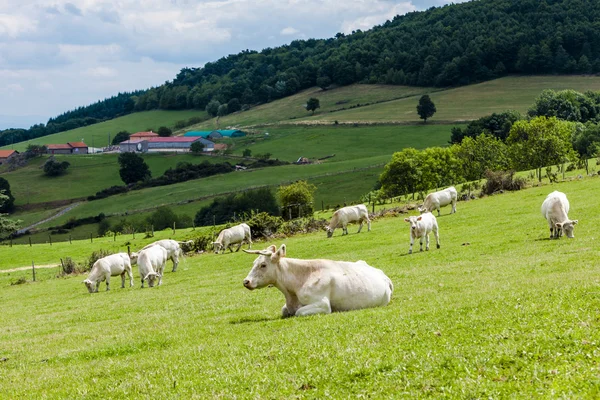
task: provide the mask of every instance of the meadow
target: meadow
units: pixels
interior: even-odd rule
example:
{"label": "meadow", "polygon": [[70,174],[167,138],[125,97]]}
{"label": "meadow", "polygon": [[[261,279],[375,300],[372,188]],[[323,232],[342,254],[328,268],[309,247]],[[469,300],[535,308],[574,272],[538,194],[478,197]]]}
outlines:
{"label": "meadow", "polygon": [[[323,232],[258,243],[253,248],[286,243],[289,257],[364,260],[385,272],[395,285],[392,301],[387,307],[303,318],[280,319],[283,296],[276,288],[248,291],[241,285],[255,257],[242,253],[204,254],[186,258],[176,273],[166,272],[162,287],[142,290],[134,267],[135,288],[120,289],[113,280],[113,290],[88,295],[80,276],[55,279],[56,270],[39,270],[39,282],[31,282],[31,271],[0,273],[0,301],[8,305],[0,315],[0,393],[9,398],[322,398],[391,397],[414,398],[597,398],[600,394],[598,367],[600,269],[598,265],[598,199],[590,194],[598,186],[598,177],[552,184],[460,203],[452,216],[446,206],[438,219],[442,249],[408,255],[408,227],[401,216],[374,220],[371,232],[356,233],[356,226],[349,227],[350,235],[342,237],[339,229],[330,240]],[[0,269],[31,265],[32,257],[40,264],[58,262],[57,257],[70,256],[78,260],[101,248],[124,251],[129,241],[136,250],[151,239],[121,237],[103,242],[3,247]],[[549,240],[547,224],[540,212],[541,202],[552,189],[566,192],[571,203],[570,217],[579,220],[574,239]],[[9,285],[20,276],[29,276],[28,284]],[[178,238],[194,236],[194,232],[180,232]],[[158,233],[156,239],[170,235],[167,231]]]}

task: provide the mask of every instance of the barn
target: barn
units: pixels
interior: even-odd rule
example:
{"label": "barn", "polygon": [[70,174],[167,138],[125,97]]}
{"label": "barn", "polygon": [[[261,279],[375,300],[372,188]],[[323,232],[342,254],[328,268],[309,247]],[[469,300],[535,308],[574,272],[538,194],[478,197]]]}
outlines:
{"label": "barn", "polygon": [[49,154],[72,154],[72,147],[68,144],[48,144],[46,145]]}
{"label": "barn", "polygon": [[204,151],[214,151],[214,143],[201,137],[185,137],[179,136],[177,137],[155,137],[147,138],[142,140],[138,139],[130,139],[119,144],[120,152],[136,152],[140,153],[153,152],[189,152],[192,143],[199,141],[204,145]]}
{"label": "barn", "polygon": [[186,133],[183,137],[201,137],[209,139],[219,139],[225,137],[233,137],[231,138],[247,136],[245,135],[247,134],[240,130],[215,130],[211,131],[191,131]]}
{"label": "barn", "polygon": [[5,162],[11,158],[18,154],[19,153],[15,150],[0,150],[0,164],[4,163]]}
{"label": "barn", "polygon": [[159,137],[159,135],[158,134],[151,131],[145,131],[143,132],[138,132],[131,135],[130,134],[130,139],[146,139],[155,137]]}
{"label": "barn", "polygon": [[85,143],[81,142],[70,142],[66,143],[71,147],[71,153],[74,154],[88,154],[88,147]]}

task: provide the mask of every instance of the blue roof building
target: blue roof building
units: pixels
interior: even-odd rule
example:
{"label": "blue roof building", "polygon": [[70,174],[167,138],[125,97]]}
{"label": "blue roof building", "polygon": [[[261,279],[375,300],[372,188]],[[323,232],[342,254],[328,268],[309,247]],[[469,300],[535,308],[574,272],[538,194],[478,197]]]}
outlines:
{"label": "blue roof building", "polygon": [[213,139],[217,139],[225,137],[239,137],[246,136],[246,133],[240,130],[214,130],[212,131],[191,131],[184,134],[184,136],[189,137],[197,137],[199,136],[204,138]]}

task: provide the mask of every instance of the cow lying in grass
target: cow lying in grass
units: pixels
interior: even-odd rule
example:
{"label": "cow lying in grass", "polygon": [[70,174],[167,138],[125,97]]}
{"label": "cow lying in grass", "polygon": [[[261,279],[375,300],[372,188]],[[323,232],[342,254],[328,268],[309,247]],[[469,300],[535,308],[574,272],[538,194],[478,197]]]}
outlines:
{"label": "cow lying in grass", "polygon": [[371,228],[371,222],[368,215],[368,211],[365,205],[362,204],[358,205],[344,207],[334,212],[329,225],[326,229],[328,238],[332,237],[335,229],[341,226],[343,230],[342,235],[348,235],[347,224],[351,222],[359,222],[358,234],[361,230],[364,222],[366,221],[368,225],[368,232]]}
{"label": "cow lying in grass", "polygon": [[286,246],[282,245],[279,250],[273,245],[264,250],[243,250],[247,253],[260,255],[255,259],[252,269],[244,280],[242,285],[251,290],[261,288],[271,285],[276,287],[284,294],[286,302],[282,309],[282,317],[313,315],[383,306],[389,303],[393,290],[392,281],[380,270],[369,266],[365,261],[349,262],[320,259],[310,260],[295,259],[286,257]]}
{"label": "cow lying in grass", "polygon": [[548,221],[550,232],[550,238],[558,239],[564,232],[568,238],[574,238],[574,227],[578,222],[578,220],[571,220],[568,218],[568,214],[570,206],[569,202],[565,194],[559,191],[551,192],[544,201],[541,208],[542,214]]}
{"label": "cow lying in grass", "polygon": [[236,252],[240,249],[245,239],[248,242],[250,250],[252,244],[250,227],[246,223],[242,223],[235,226],[221,231],[217,239],[213,244],[216,255],[220,252],[224,253],[227,248],[232,252],[231,246],[235,244],[239,244],[238,245]]}
{"label": "cow lying in grass", "polygon": [[437,221],[435,217],[431,212],[421,214],[420,216],[412,216],[404,219],[410,224],[410,241],[409,254],[411,254],[415,238],[420,238],[420,251],[423,251],[423,239],[425,236],[426,242],[426,250],[429,250],[429,233],[433,231],[436,238],[437,246],[438,250],[440,248],[440,244]]}
{"label": "cow lying in grass", "polygon": [[133,277],[130,256],[126,253],[118,253],[116,254],[110,255],[97,260],[93,265],[88,278],[83,281],[90,293],[98,292],[99,285],[102,281],[106,280],[107,291],[110,290],[110,276],[121,276],[122,283],[121,287],[125,288],[125,273],[130,277],[130,287],[133,286]]}

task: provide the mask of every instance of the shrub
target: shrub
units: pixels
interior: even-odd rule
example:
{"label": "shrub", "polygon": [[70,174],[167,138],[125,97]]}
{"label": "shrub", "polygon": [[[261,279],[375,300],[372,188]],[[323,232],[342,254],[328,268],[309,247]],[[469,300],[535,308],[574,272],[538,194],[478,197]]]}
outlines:
{"label": "shrub", "polygon": [[69,257],[66,257],[62,262],[60,276],[70,275],[73,274],[82,272],[82,270],[80,266],[73,260]]}
{"label": "shrub", "polygon": [[52,177],[61,175],[66,172],[67,168],[71,165],[68,161],[64,161],[60,162],[55,160],[54,156],[49,157],[43,166],[44,174]]}
{"label": "shrub", "polygon": [[90,271],[93,266],[93,265],[97,260],[112,254],[107,250],[100,249],[92,252],[85,266],[85,271]]}
{"label": "shrub", "polygon": [[283,223],[283,219],[281,217],[273,216],[265,212],[255,213],[251,211],[250,218],[246,222],[249,226],[251,230],[251,234],[253,238],[268,238],[274,235],[278,230]]}
{"label": "shrub", "polygon": [[482,193],[490,195],[503,190],[513,191],[522,189],[526,186],[526,181],[523,177],[514,177],[514,171],[492,171],[488,170],[486,173],[486,182],[482,189]]}
{"label": "shrub", "polygon": [[10,282],[10,286],[23,284],[27,283],[27,279],[25,277],[21,277],[16,280]]}
{"label": "shrub", "polygon": [[329,225],[327,221],[323,219],[305,218],[302,218],[291,221],[287,221],[283,223],[278,231],[286,236],[289,236],[301,233],[310,233],[320,231],[324,231],[326,226]]}
{"label": "shrub", "polygon": [[191,244],[189,251],[196,252],[208,251],[212,249],[212,243],[215,237],[215,233],[213,229],[192,239],[193,241],[192,246]]}

